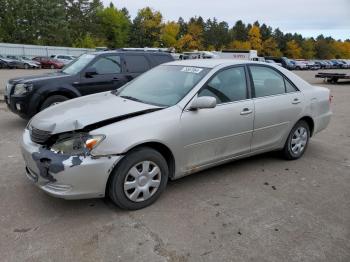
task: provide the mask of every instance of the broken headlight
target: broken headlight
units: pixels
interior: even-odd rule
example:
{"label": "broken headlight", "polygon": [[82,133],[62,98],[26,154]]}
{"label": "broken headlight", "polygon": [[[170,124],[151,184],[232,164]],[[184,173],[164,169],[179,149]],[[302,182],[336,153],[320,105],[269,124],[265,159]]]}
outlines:
{"label": "broken headlight", "polygon": [[51,151],[55,152],[56,153],[72,155],[81,155],[89,153],[92,150],[106,137],[103,135],[94,135],[82,134],[78,134],[67,138],[58,139],[55,144],[54,143],[51,147]]}

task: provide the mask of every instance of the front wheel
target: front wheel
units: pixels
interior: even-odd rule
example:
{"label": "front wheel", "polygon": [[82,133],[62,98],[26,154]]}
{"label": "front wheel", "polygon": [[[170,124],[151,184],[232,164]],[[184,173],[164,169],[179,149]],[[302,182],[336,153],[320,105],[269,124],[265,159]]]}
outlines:
{"label": "front wheel", "polygon": [[304,153],[308,145],[310,137],[310,132],[309,125],[304,121],[302,120],[296,123],[296,124],[291,131],[289,135],[283,150],[283,154],[286,159],[290,160],[294,160],[300,158]]}
{"label": "front wheel", "polygon": [[56,104],[63,102],[69,99],[65,96],[61,95],[53,95],[49,97],[43,102],[43,103],[40,108],[40,111],[45,109]]}
{"label": "front wheel", "polygon": [[115,169],[111,175],[112,176],[109,182],[109,195],[112,201],[119,207],[124,209],[135,210],[143,208],[150,205],[155,202],[160,195],[164,190],[167,184],[169,171],[167,163],[163,156],[157,151],[151,148],[143,147],[131,151],[122,159],[120,164]]}

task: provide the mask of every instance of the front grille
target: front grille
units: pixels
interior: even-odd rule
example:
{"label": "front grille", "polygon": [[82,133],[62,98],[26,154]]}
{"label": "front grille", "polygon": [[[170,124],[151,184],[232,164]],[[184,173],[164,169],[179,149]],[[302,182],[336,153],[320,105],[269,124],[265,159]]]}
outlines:
{"label": "front grille", "polygon": [[45,142],[47,142],[51,135],[52,134],[48,131],[45,131],[37,129],[31,126],[29,129],[30,131],[30,136],[32,141],[39,144],[45,144]]}
{"label": "front grille", "polygon": [[10,96],[11,94],[11,90],[13,86],[12,84],[8,83],[7,82],[5,89],[5,95]]}

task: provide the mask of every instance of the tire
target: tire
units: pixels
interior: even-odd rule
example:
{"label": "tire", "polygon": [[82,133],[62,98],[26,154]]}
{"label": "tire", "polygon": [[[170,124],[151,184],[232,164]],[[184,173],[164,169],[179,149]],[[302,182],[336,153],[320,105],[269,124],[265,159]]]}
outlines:
{"label": "tire", "polygon": [[29,65],[28,64],[24,64],[24,69],[29,69]]}
{"label": "tire", "polygon": [[[109,196],[114,203],[119,207],[123,209],[134,210],[141,209],[150,205],[156,201],[167,185],[169,171],[167,163],[163,156],[156,150],[146,147],[141,147],[131,151],[126,155],[112,172],[108,187]],[[145,173],[145,166],[152,170]],[[151,172],[155,173],[158,169],[157,175],[152,175]],[[148,192],[146,198],[145,197],[145,192]],[[148,186],[150,184],[156,187]],[[143,163],[148,163],[149,165],[145,164]]]}
{"label": "tire", "polygon": [[[305,152],[307,148],[309,142],[310,136],[310,128],[308,124],[303,120],[301,120],[295,124],[290,133],[287,140],[282,152],[283,152],[283,156],[288,160],[295,160],[300,158]],[[300,134],[299,138],[298,134]]]}
{"label": "tire", "polygon": [[56,66],[52,65],[51,64],[50,69],[55,69],[55,67]]}
{"label": "tire", "polygon": [[61,95],[54,95],[49,97],[41,104],[40,111],[45,109],[55,104],[63,102],[67,100],[69,100],[69,98],[65,96]]}

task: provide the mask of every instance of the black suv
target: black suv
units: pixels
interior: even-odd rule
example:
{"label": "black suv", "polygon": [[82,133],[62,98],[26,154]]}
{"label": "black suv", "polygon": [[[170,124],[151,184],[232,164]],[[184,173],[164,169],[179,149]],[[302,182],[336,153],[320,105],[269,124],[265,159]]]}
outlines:
{"label": "black suv", "polygon": [[40,111],[54,104],[85,95],[117,89],[144,72],[160,64],[174,60],[171,54],[160,52],[138,51],[106,51],[81,55],[79,58],[58,72],[35,76],[15,78],[8,81],[5,92],[5,101],[12,112],[17,114],[24,118],[28,119]]}

